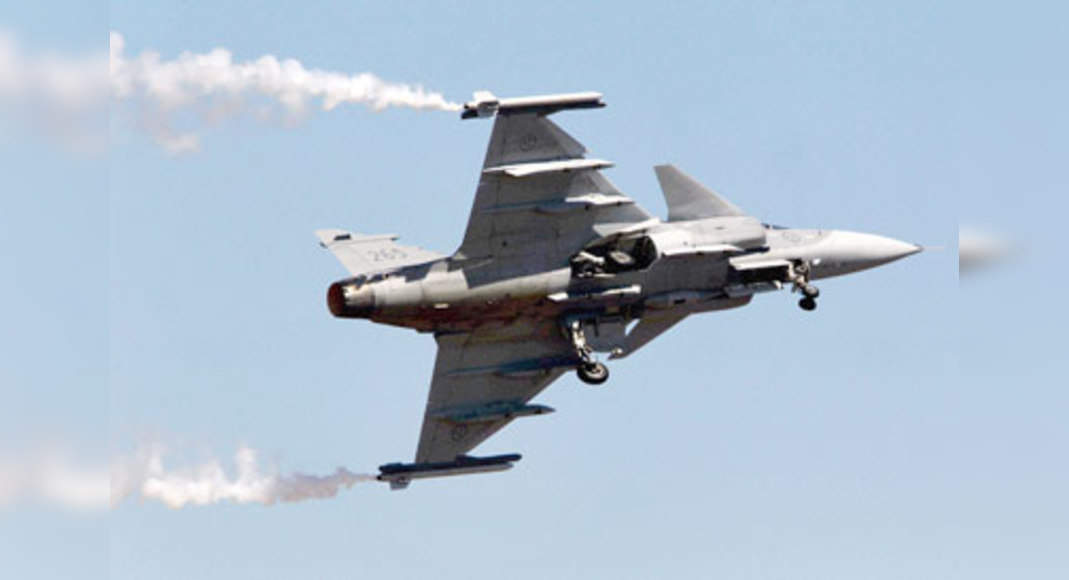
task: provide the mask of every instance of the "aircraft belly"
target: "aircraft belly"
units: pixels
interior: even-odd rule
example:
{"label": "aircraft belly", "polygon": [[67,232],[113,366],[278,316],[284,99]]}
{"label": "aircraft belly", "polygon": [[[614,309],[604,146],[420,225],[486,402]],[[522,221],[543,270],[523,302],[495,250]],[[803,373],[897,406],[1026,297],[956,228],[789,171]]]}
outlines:
{"label": "aircraft belly", "polygon": [[546,296],[559,287],[567,287],[567,269],[562,271],[511,277],[501,276],[499,281],[481,284],[470,287],[462,270],[439,276],[431,276],[417,284],[421,287],[418,302],[411,302],[417,295],[411,291],[406,298],[392,300],[373,318],[377,321],[427,331],[461,331],[492,323],[498,324],[523,317],[540,318],[557,315],[560,307],[547,301]]}
{"label": "aircraft belly", "polygon": [[679,290],[702,290],[714,292],[719,292],[727,282],[727,264],[726,260],[696,257],[680,259],[663,259],[654,264],[646,278],[645,288],[647,296]]}

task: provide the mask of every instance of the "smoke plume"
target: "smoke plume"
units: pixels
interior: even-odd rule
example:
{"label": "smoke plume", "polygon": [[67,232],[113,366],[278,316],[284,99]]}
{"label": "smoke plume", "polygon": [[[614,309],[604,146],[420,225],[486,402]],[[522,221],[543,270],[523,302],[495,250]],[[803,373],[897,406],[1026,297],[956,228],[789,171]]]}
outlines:
{"label": "smoke plume", "polygon": [[[457,111],[462,106],[418,85],[387,81],[369,72],[353,74],[306,67],[298,60],[267,55],[249,61],[237,61],[226,48],[215,48],[203,53],[185,52],[170,60],[149,49],[133,56],[126,53],[126,39],[118,32],[110,32],[108,54],[26,54],[11,35],[0,29],[0,112],[13,111],[12,119],[21,119],[30,111],[34,120],[30,130],[38,133],[77,132],[77,136],[106,140],[109,111],[147,135],[167,151],[176,154],[198,151],[203,128],[239,117],[293,124],[318,111],[330,111],[346,105],[359,105],[378,112],[391,107],[436,111]],[[69,120],[74,115],[84,119],[75,124]]]}
{"label": "smoke plume", "polygon": [[243,445],[235,455],[236,473],[231,477],[216,459],[191,468],[169,470],[164,467],[162,448],[155,446],[140,451],[134,456],[113,462],[111,482],[111,504],[113,508],[128,497],[137,496],[144,500],[155,500],[175,509],[190,505],[202,506],[225,502],[244,504],[251,503],[270,505],[282,502],[298,502],[310,499],[323,499],[335,497],[341,489],[348,489],[357,483],[375,479],[372,475],[354,473],[341,466],[329,475],[311,475],[302,473],[280,474],[275,470],[266,470],[260,466],[256,451]]}
{"label": "smoke plume", "polygon": [[109,71],[113,98],[119,100],[138,100],[147,107],[148,118],[142,122],[159,144],[172,153],[191,151],[199,147],[195,132],[177,132],[171,122],[177,111],[198,109],[196,114],[215,123],[224,118],[250,112],[264,116],[263,101],[279,107],[293,120],[309,113],[309,103],[318,103],[320,110],[329,111],[346,104],[362,105],[375,111],[398,107],[422,110],[456,111],[461,105],[447,101],[440,93],[426,91],[422,86],[388,82],[370,73],[351,74],[307,68],[298,61],[266,55],[251,61],[235,62],[230,51],[218,47],[205,53],[184,52],[172,60],[164,60],[158,53],[146,51],[133,58],[124,56],[125,42],[122,35],[113,31],[110,35]]}
{"label": "smoke plume", "polygon": [[158,444],[140,448],[131,455],[113,458],[110,465],[72,461],[69,453],[40,449],[15,456],[0,457],[0,507],[28,502],[36,502],[76,511],[96,511],[120,505],[124,500],[135,498],[145,501],[158,501],[173,509],[224,503],[269,505],[315,499],[328,499],[360,482],[375,480],[373,475],[355,473],[343,467],[323,476],[297,472],[284,474],[275,469],[262,466],[254,449],[242,445],[235,454],[234,469],[229,472],[220,461],[214,459],[189,467],[170,468],[166,466],[164,448]]}
{"label": "smoke plume", "polygon": [[107,506],[110,490],[109,471],[106,463],[72,459],[71,455],[53,447],[39,447],[32,450],[26,449],[14,454],[11,450],[0,453],[0,508],[30,502],[38,502],[68,510],[80,512],[101,510]]}

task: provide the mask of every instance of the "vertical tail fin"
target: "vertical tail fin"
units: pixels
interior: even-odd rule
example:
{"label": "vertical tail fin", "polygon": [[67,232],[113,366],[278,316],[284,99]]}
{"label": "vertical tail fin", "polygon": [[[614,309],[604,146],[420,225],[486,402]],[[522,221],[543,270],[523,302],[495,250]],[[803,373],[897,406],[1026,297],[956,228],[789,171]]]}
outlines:
{"label": "vertical tail fin", "polygon": [[668,221],[683,221],[707,218],[746,215],[743,211],[674,166],[667,163],[654,168],[668,207]]}

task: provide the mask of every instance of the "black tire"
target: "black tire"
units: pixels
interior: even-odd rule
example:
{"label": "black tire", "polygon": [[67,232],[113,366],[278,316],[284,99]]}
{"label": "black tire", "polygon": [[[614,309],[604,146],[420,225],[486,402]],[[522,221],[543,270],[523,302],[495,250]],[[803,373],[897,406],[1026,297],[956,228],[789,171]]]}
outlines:
{"label": "black tire", "polygon": [[609,371],[606,365],[600,362],[594,362],[596,363],[584,364],[577,368],[578,377],[585,383],[593,385],[600,385],[607,381],[609,377]]}
{"label": "black tire", "polygon": [[799,307],[806,311],[812,311],[816,309],[817,305],[816,301],[813,298],[807,297],[801,299],[799,302]]}

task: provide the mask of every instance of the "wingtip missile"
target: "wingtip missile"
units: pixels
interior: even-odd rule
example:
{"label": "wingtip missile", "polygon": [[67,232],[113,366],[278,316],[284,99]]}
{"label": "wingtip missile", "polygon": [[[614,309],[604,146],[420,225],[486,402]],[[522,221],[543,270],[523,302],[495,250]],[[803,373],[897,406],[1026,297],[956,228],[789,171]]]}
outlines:
{"label": "wingtip missile", "polygon": [[461,114],[461,119],[491,117],[499,113],[513,113],[536,112],[547,114],[566,109],[585,108],[600,108],[605,106],[601,93],[593,92],[587,92],[545,95],[501,99],[488,91],[476,91],[473,95],[473,100],[464,104]]}
{"label": "wingtip missile", "polygon": [[523,457],[519,454],[504,454],[495,456],[477,457],[465,455],[459,455],[453,461],[413,463],[390,463],[379,466],[380,474],[375,478],[379,481],[388,482],[392,490],[405,489],[413,479],[417,479],[502,471],[510,469]]}
{"label": "wingtip missile", "polygon": [[460,118],[465,119],[477,117],[490,117],[496,114],[500,105],[500,101],[491,91],[474,91],[472,101],[465,103]]}

